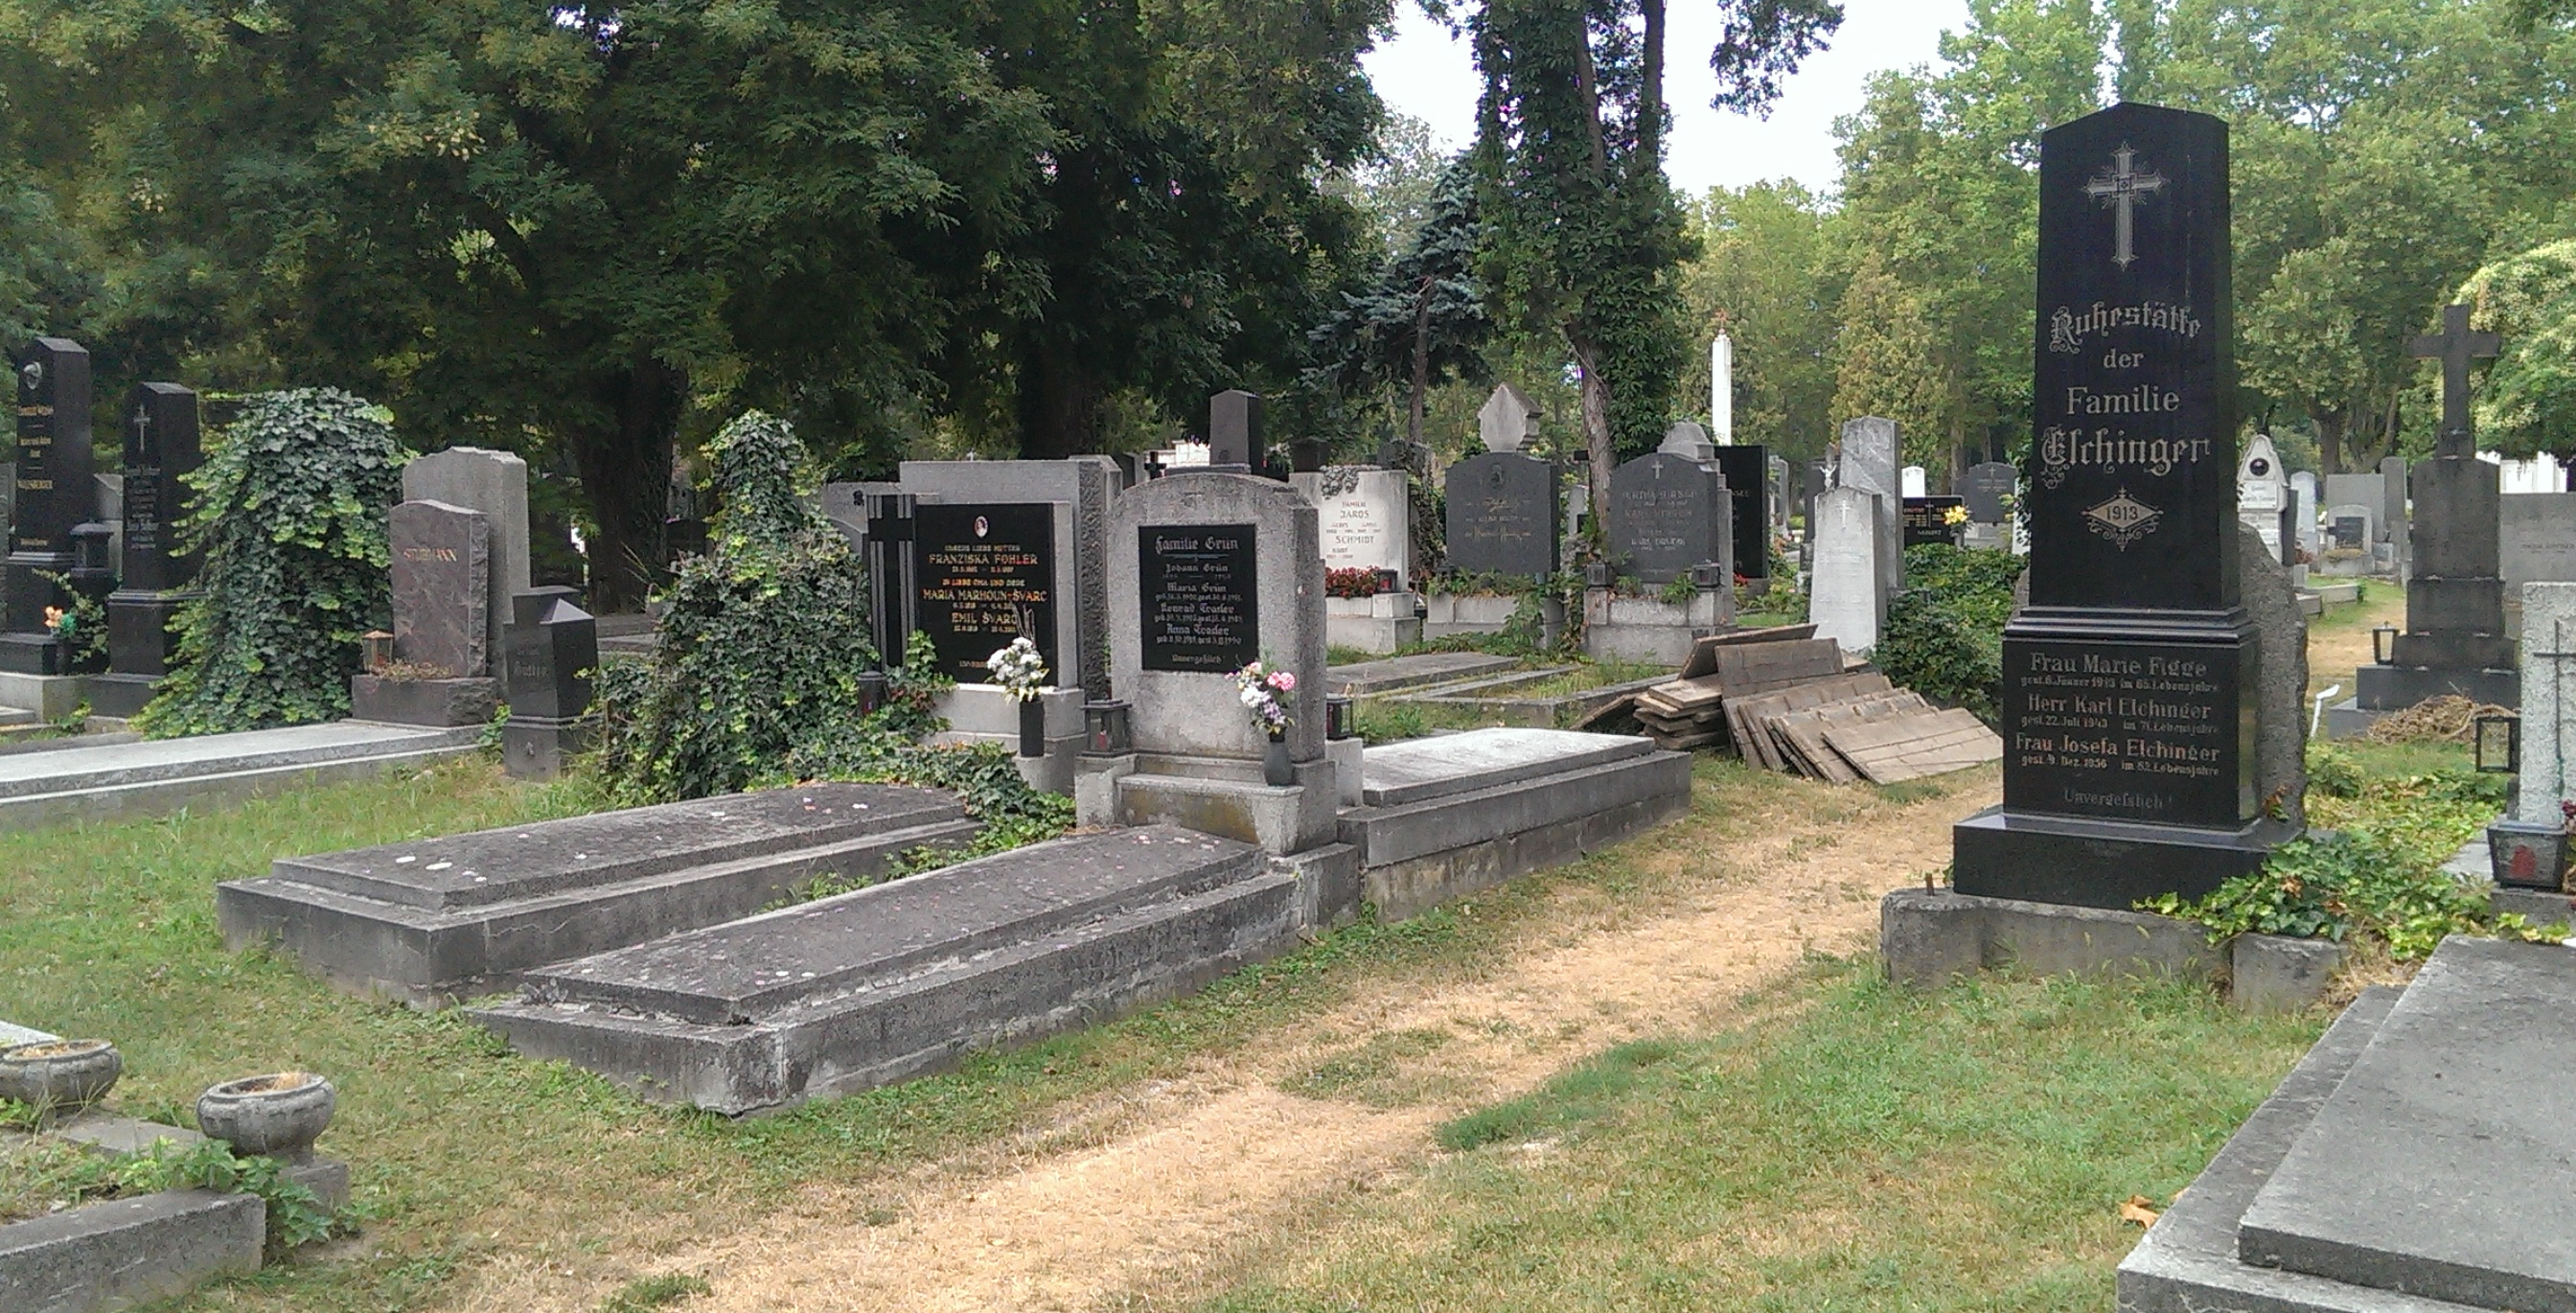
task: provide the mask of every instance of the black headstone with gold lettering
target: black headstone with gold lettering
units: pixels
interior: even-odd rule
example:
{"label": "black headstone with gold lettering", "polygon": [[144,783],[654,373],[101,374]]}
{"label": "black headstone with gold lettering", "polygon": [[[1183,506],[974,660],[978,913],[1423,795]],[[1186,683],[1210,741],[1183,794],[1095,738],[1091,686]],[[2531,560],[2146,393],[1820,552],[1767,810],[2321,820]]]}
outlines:
{"label": "black headstone with gold lettering", "polygon": [[2196,896],[2259,864],[2294,833],[2255,796],[2258,638],[2239,597],[2227,125],[2210,116],[2126,103],[2046,132],[2041,145],[2034,447],[2029,471],[2030,599],[2005,631],[2000,729],[2005,740],[2004,803],[1955,827],[1953,884],[1961,893],[2119,909],[2162,892]]}
{"label": "black headstone with gold lettering", "polygon": [[77,564],[72,529],[94,518],[97,495],[93,475],[90,357],[84,347],[63,338],[39,337],[13,360],[17,389],[16,426],[16,490],[6,562],[6,611],[0,634],[0,672],[45,675],[69,675],[68,652],[50,633],[46,610],[71,606],[69,597],[47,576],[66,577]]}
{"label": "black headstone with gold lettering", "polygon": [[145,382],[136,387],[123,413],[123,528],[118,587],[106,600],[110,650],[109,673],[89,679],[85,690],[96,713],[129,717],[147,702],[176,655],[175,621],[180,607],[196,595],[191,588],[199,561],[181,548],[177,523],[185,516],[188,491],[184,480],[201,462],[199,399],[196,391],[174,382]]}

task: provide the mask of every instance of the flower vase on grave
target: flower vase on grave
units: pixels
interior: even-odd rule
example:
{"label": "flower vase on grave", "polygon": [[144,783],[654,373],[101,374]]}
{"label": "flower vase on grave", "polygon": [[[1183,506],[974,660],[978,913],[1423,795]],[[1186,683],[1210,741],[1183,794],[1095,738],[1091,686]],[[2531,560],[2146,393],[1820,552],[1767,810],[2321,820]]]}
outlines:
{"label": "flower vase on grave", "polygon": [[1019,755],[1025,758],[1038,758],[1046,755],[1045,704],[1040,698],[1032,697],[1019,702]]}
{"label": "flower vase on grave", "polygon": [[1284,732],[1272,732],[1265,743],[1264,768],[1266,783],[1273,787],[1285,787],[1295,784],[1296,776]]}

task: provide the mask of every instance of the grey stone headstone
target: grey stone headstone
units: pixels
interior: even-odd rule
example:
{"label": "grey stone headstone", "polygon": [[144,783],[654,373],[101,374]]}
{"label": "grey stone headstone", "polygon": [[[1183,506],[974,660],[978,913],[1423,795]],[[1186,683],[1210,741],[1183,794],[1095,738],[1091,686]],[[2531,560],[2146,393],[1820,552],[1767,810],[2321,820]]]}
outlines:
{"label": "grey stone headstone", "polygon": [[1768,457],[1771,518],[1770,528],[1775,533],[1786,528],[1792,508],[1792,467],[1786,459],[1775,454]]}
{"label": "grey stone headstone", "polygon": [[1880,544],[1882,553],[1881,588],[1891,596],[1903,587],[1903,563],[1900,525],[1903,492],[1898,467],[1899,435],[1895,422],[1881,417],[1865,417],[1847,422],[1842,429],[1836,472],[1837,485],[1877,494],[1883,532]]}
{"label": "grey stone headstone", "polygon": [[2408,466],[2404,458],[2393,455],[2382,460],[2379,467],[2384,499],[2380,522],[2383,540],[2405,543],[2408,536],[2410,483]]}
{"label": "grey stone headstone", "polygon": [[1666,430],[1659,448],[1659,453],[1679,456],[1693,461],[1706,462],[1716,459],[1716,445],[1702,427],[1692,421],[1684,420],[1674,424]]}
{"label": "grey stone headstone", "polygon": [[1555,463],[1519,454],[1489,452],[1452,464],[1446,478],[1446,548],[1449,566],[1463,572],[1526,576],[1550,575],[1558,571],[1558,504],[1561,470]]}
{"label": "grey stone headstone", "polygon": [[2267,809],[2304,828],[2306,719],[2303,703],[2308,679],[2305,621],[2287,570],[2263,550],[2249,525],[2239,524],[2240,596],[2256,631],[2259,650],[2253,703],[2257,714],[2255,790]]}
{"label": "grey stone headstone", "polygon": [[1235,389],[1218,393],[1211,399],[1209,429],[1209,468],[1232,472],[1259,472],[1266,467],[1263,421],[1263,398],[1246,391]]}
{"label": "grey stone headstone", "polygon": [[[1287,740],[1293,761],[1314,761],[1324,753],[1325,623],[1319,512],[1305,497],[1283,483],[1239,475],[1209,474],[1156,480],[1118,496],[1111,510],[1109,570],[1113,676],[1118,696],[1131,704],[1133,743],[1144,753],[1243,759],[1262,758],[1266,745],[1239,699],[1232,672],[1243,653],[1297,674]],[[1191,660],[1177,642],[1195,634],[1213,641],[1208,660]],[[1148,588],[1147,575],[1157,575],[1163,586]]]}
{"label": "grey stone headstone", "polygon": [[1480,409],[1478,416],[1480,440],[1488,453],[1517,453],[1535,433],[1536,408],[1526,396],[1508,383],[1497,387]]}
{"label": "grey stone headstone", "polygon": [[2576,583],[2576,493],[2508,494],[2500,497],[2500,566],[2510,599],[2525,585],[2537,583]]}
{"label": "grey stone headstone", "polygon": [[477,678],[487,674],[489,652],[490,522],[481,512],[439,502],[414,500],[397,504],[389,514],[388,534],[391,562],[394,655],[398,661],[435,670],[440,678]]}
{"label": "grey stone headstone", "polygon": [[[899,467],[900,485],[860,484],[870,491],[910,493],[926,504],[1050,502],[1063,507],[1062,540],[1070,544],[1067,575],[1072,605],[1057,604],[1058,652],[1079,652],[1080,658],[1055,674],[1063,687],[1082,687],[1093,700],[1110,698],[1108,567],[1111,551],[1108,520],[1121,473],[1109,457],[1089,455],[1053,461],[906,461]],[[864,534],[864,507],[860,507],[860,533]],[[832,502],[827,489],[827,514]]]}
{"label": "grey stone headstone", "polygon": [[1608,503],[1608,546],[1621,571],[1649,585],[1660,585],[1688,575],[1698,565],[1715,562],[1733,569],[1732,498],[1719,475],[1695,459],[1660,452],[1622,464],[1613,472]]}
{"label": "grey stone headstone", "polygon": [[2366,504],[2349,503],[2330,507],[2326,513],[2324,546],[2328,552],[2368,552],[2374,543],[2376,508]]}
{"label": "grey stone headstone", "polygon": [[513,453],[469,447],[454,447],[417,457],[403,469],[403,498],[408,501],[433,501],[482,513],[490,526],[490,575],[484,612],[490,625],[486,651],[500,651],[513,597],[532,588],[528,514],[528,477],[525,462]]}
{"label": "grey stone headstone", "polygon": [[1819,492],[1810,510],[1809,533],[1813,558],[1809,582],[1809,614],[1819,637],[1831,637],[1847,651],[1865,652],[1874,648],[1882,627],[1888,595],[1878,576],[1885,560],[1880,540],[1886,534],[1876,495],[1851,486]]}
{"label": "grey stone headstone", "polygon": [[1395,570],[1400,588],[1411,588],[1413,572],[1410,561],[1410,499],[1407,475],[1403,471],[1351,466],[1291,475],[1290,483],[1317,505],[1320,513],[1322,551],[1327,569]]}
{"label": "grey stone headstone", "polygon": [[2330,474],[2325,477],[2322,504],[2331,509],[2338,506],[2355,505],[2367,508],[2377,537],[2373,541],[2386,541],[2383,527],[2386,502],[2386,482],[2378,472],[2357,474]]}
{"label": "grey stone headstone", "polygon": [[2291,475],[2292,488],[2299,498],[2299,515],[2297,521],[2298,545],[2313,561],[2321,549],[2318,516],[2322,483],[2312,471],[2298,471]]}
{"label": "grey stone headstone", "polygon": [[2008,462],[1986,462],[1971,466],[1959,480],[1960,494],[1965,501],[1972,523],[2002,524],[2006,517],[2006,501],[2016,494],[2018,483],[2018,469]]}

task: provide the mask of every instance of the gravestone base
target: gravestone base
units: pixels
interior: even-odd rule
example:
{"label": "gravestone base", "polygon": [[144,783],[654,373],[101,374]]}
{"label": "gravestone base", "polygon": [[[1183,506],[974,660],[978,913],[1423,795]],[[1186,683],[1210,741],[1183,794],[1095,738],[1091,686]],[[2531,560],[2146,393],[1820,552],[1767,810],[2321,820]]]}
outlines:
{"label": "gravestone base", "polygon": [[112,673],[88,676],[78,681],[82,697],[89,705],[93,715],[121,719],[132,719],[151,699],[163,675]]}
{"label": "gravestone base", "polygon": [[157,679],[167,674],[177,653],[177,635],[174,628],[180,607],[200,594],[184,592],[149,592],[120,590],[110,594],[106,606],[112,673]]}
{"label": "gravestone base", "polygon": [[500,681],[490,678],[402,680],[363,674],[351,677],[351,718],[364,721],[437,727],[462,727],[488,723],[500,705]]}
{"label": "gravestone base", "polygon": [[502,742],[505,772],[513,778],[547,782],[561,776],[569,762],[590,747],[595,720],[587,716],[571,718],[514,715],[503,725]]}
{"label": "gravestone base", "polygon": [[46,633],[8,633],[0,635],[0,673],[53,677],[74,675],[70,649]]}
{"label": "gravestone base", "polygon": [[2384,712],[2405,709],[2435,697],[2457,694],[2482,705],[2517,707],[2520,703],[2520,672],[2509,668],[2446,668],[2431,666],[2394,664],[2363,666],[2356,671],[2354,706],[2361,711]]}
{"label": "gravestone base", "polygon": [[1326,634],[1328,647],[1385,656],[1422,642],[1425,629],[1425,609],[1418,594],[1396,591],[1365,598],[1326,598]]}
{"label": "gravestone base", "polygon": [[39,675],[0,671],[0,708],[13,708],[28,711],[45,721],[60,721],[72,715],[84,700],[86,680],[81,677],[66,675]]}
{"label": "gravestone base", "polygon": [[1731,587],[1701,588],[1688,604],[1675,605],[1657,597],[1624,596],[1609,588],[1588,589],[1585,595],[1585,650],[1594,660],[1625,660],[1679,667],[1688,660],[1697,639],[1733,629],[1736,616],[1734,591]]}
{"label": "gravestone base", "polygon": [[2299,837],[2298,827],[2265,817],[2231,830],[2012,812],[1998,805],[1954,825],[1953,887],[1961,894],[2075,906],[2126,910],[2145,899],[2170,892],[2191,900],[2207,895],[2228,879],[2259,869],[2275,847]]}
{"label": "gravestone base", "polygon": [[1116,757],[1081,757],[1075,791],[1078,824],[1084,828],[1170,824],[1257,845],[1273,855],[1290,855],[1335,842],[1342,792],[1336,764],[1329,756],[1294,765],[1296,784],[1276,788],[1265,783],[1261,761],[1139,754]]}
{"label": "gravestone base", "polygon": [[1040,695],[1045,707],[1045,753],[1039,757],[1020,756],[1019,704],[998,687],[990,684],[958,684],[932,708],[950,727],[929,739],[935,745],[994,743],[1013,753],[1018,770],[1033,789],[1065,795],[1073,794],[1078,761],[1086,743],[1084,716],[1085,693],[1080,689],[1049,689]]}

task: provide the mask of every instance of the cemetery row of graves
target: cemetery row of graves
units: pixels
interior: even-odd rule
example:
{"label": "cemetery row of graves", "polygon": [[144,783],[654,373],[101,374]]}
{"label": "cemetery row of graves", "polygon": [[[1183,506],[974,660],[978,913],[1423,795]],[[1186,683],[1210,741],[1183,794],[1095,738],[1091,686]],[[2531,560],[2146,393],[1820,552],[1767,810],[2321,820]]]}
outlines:
{"label": "cemetery row of graves", "polygon": [[[1535,442],[1541,418],[1507,386],[1480,415],[1481,451],[1432,474],[1404,451],[1379,465],[1276,470],[1256,395],[1213,398],[1202,460],[910,461],[882,482],[810,484],[796,434],[755,412],[712,442],[718,510],[646,615],[592,616],[574,587],[533,585],[525,464],[470,446],[411,457],[382,413],[327,391],[253,397],[204,443],[195,393],[147,382],[121,408],[122,474],[97,475],[83,348],[43,337],[21,355],[0,694],[28,728],[0,757],[0,830],[32,862],[0,960],[49,978],[0,1053],[13,1173],[0,1228],[0,1308],[82,1309],[186,1293],[382,1219],[411,1249],[293,1260],[241,1298],[319,1308],[363,1285],[406,1304],[579,1287],[610,1267],[511,1277],[613,1199],[630,1265],[687,1225],[778,1226],[777,1194],[861,1163],[884,1174],[1238,1052],[1296,1068],[1257,1080],[1323,1111],[1202,1147],[1220,1156],[1273,1141],[1329,1160],[1351,1108],[1413,1109],[1405,1144],[1529,1150],[1503,1177],[1608,1182],[1683,1152],[1674,1197],[1706,1200],[1767,1169],[1710,1147],[1736,1135],[1806,1172],[1727,1224],[1755,1228],[1908,1165],[1849,1160],[1850,1128],[1878,1108],[1892,1154],[2014,1154],[1944,1188],[2029,1177],[1976,1206],[2065,1261],[2037,1275],[1847,1200],[1924,1288],[2157,1309],[2575,1308],[2576,1270],[2553,1227],[2571,1034],[2561,630],[2576,604],[2567,493],[2505,494],[2469,423],[2474,362],[2498,350],[2458,306],[2415,350],[2444,369],[2443,443],[2413,468],[2303,480],[2238,425],[2229,355],[2226,124],[2127,104],[2051,130],[2042,149],[2036,442],[1931,496],[1888,420],[1854,417],[1814,467],[1682,422],[1595,496]],[[1687,1029],[1799,959],[1802,917],[1879,939],[1731,1041],[1574,1021],[1513,1063],[1445,1017],[1315,1063],[1287,1035],[1393,984],[1456,1000],[1579,913],[1599,979],[1567,1004]],[[1314,1263],[1276,1251],[1235,1275],[1244,1297],[1388,1299],[1417,1218],[1377,1213],[1386,1234]],[[1764,1287],[1821,1307],[1860,1279],[1713,1253],[1678,1261],[1642,1229],[1682,1290]],[[2349,673],[2311,669],[2314,635],[2376,587],[2387,622]],[[1929,1068],[1999,1085],[1982,1113],[1895,1115]],[[1435,1263],[1445,1307],[1533,1281],[1450,1248]],[[1502,1208],[1490,1179],[1437,1188],[1454,1215]],[[2380,742],[2444,717],[2470,752]],[[754,1307],[761,1278],[720,1272],[693,1289]],[[1569,1253],[1608,1242],[1563,1217],[1535,1227]],[[1766,927],[1722,960],[1708,942],[1738,918]],[[2144,1239],[2093,1196],[2125,1185]],[[1778,1097],[1710,1098],[1715,1072]],[[1571,1037],[1634,1039],[1577,1063]],[[1628,891],[1671,925],[1621,922]]]}

